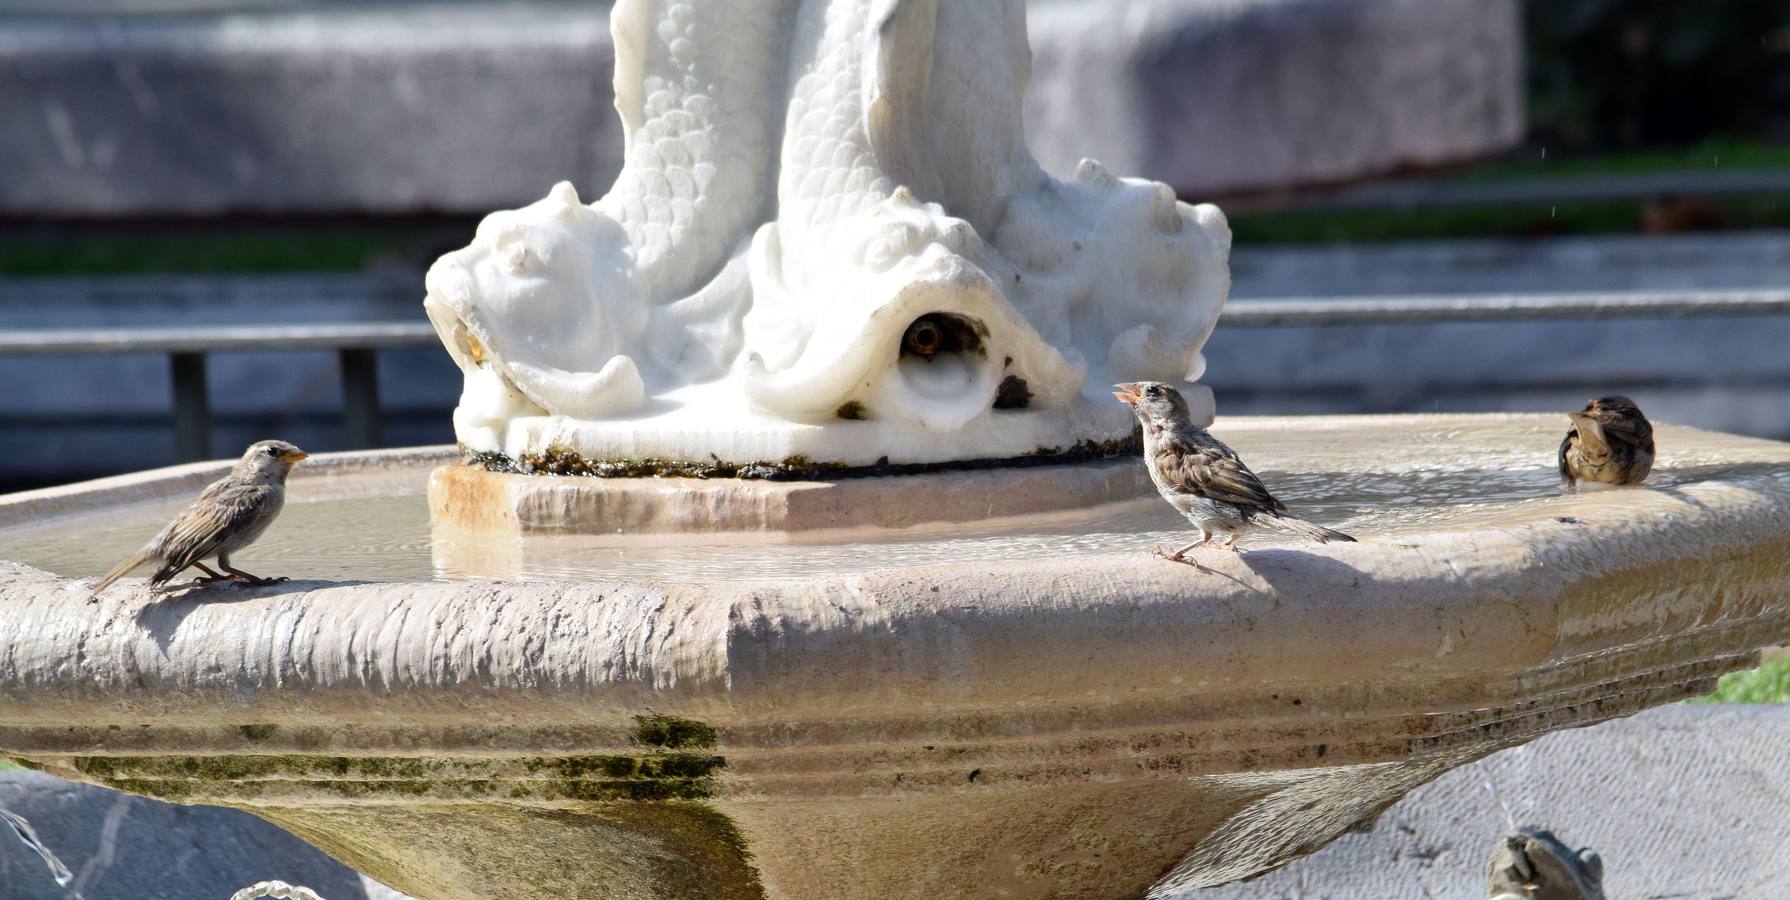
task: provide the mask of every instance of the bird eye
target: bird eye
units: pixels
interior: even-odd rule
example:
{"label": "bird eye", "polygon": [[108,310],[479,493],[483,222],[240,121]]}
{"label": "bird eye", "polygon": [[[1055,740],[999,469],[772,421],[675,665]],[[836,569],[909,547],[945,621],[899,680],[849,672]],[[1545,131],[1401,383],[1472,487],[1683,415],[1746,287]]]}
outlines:
{"label": "bird eye", "polygon": [[266,454],[271,457],[275,457],[279,456],[279,450],[275,447],[270,446],[265,449]]}

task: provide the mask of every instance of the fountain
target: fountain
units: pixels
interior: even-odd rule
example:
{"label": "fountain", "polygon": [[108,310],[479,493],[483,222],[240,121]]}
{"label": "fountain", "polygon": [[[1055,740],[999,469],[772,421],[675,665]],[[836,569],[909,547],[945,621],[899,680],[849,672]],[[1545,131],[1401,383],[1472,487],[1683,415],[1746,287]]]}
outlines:
{"label": "fountain", "polygon": [[0,755],[57,775],[172,801],[237,806],[277,823],[377,879],[420,896],[807,897],[994,896],[1163,897],[1260,873],[1323,845],[1438,774],[1506,746],[1702,693],[1790,632],[1790,445],[1665,426],[1648,486],[1559,496],[1551,459],[1564,417],[1444,416],[1226,419],[1215,426],[1300,512],[1358,535],[1362,543],[1302,546],[1269,535],[1194,567],[1150,559],[1147,548],[1188,531],[1148,490],[1127,410],[1103,396],[1114,380],[1182,382],[1209,418],[1200,352],[1226,294],[1228,233],[1220,213],[1086,163],[1069,183],[1048,178],[1026,155],[1017,114],[1027,62],[1022,3],[837,0],[657,4],[621,0],[612,16],[628,166],[609,195],[588,206],[566,185],[531,207],[494,215],[429,274],[427,312],[466,380],[454,423],[460,447],[317,456],[294,473],[288,512],[245,557],[292,583],[185,591],[156,601],[121,587],[90,605],[84,585],[223,467],[204,463],[1,498]]}

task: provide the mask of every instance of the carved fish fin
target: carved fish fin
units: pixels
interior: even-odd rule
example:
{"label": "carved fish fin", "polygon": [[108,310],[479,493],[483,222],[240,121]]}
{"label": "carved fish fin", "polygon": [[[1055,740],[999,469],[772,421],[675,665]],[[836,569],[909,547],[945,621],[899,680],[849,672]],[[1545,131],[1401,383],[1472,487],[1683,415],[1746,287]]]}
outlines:
{"label": "carved fish fin", "polygon": [[615,62],[613,81],[614,105],[623,123],[624,153],[632,149],[635,134],[645,123],[645,97],[644,90],[648,45],[653,33],[653,0],[616,0],[610,15],[610,24]]}
{"label": "carved fish fin", "polygon": [[929,116],[930,80],[938,0],[876,0],[870,21],[875,33],[868,35],[869,50],[862,89],[866,136],[882,171],[925,196],[936,196],[936,178],[931,165]]}

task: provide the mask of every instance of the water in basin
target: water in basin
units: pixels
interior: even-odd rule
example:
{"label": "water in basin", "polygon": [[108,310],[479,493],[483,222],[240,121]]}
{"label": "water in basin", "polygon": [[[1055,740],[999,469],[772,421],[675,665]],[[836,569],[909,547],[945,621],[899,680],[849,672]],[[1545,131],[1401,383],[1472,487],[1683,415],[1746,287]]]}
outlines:
{"label": "water in basin", "polygon": [[[425,495],[427,469],[371,477],[294,479],[291,499],[278,523],[233,562],[257,574],[333,580],[609,579],[691,581],[784,579],[942,562],[1146,552],[1154,542],[1183,545],[1196,536],[1185,522],[1155,496],[1075,511],[977,523],[804,534],[502,537],[431,526]],[[1564,417],[1527,416],[1462,424],[1458,417],[1357,418],[1221,422],[1215,433],[1233,445],[1295,513],[1372,541],[1434,530],[1546,517],[1566,510],[1554,464],[1554,451],[1565,428]],[[95,577],[139,546],[187,502],[180,500],[119,508],[0,532],[0,556],[72,577]],[[1709,475],[1716,449],[1739,438],[1668,426],[1660,430],[1661,459],[1649,483],[1655,490]],[[1243,539],[1243,548],[1288,545],[1299,539],[1266,530]]]}

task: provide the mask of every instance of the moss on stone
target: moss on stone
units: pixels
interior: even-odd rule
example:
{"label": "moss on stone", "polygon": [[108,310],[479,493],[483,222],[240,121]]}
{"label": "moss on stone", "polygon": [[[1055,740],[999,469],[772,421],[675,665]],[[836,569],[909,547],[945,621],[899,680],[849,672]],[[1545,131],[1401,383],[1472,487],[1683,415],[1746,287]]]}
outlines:
{"label": "moss on stone", "polygon": [[465,463],[501,473],[612,478],[670,477],[703,479],[724,478],[778,481],[820,481],[935,473],[1082,463],[1141,453],[1141,436],[1135,431],[1128,437],[1103,441],[1082,441],[1067,449],[1055,446],[1041,447],[1019,458],[947,461],[938,463],[892,464],[886,457],[870,465],[853,466],[795,455],[780,460],[737,463],[715,460],[700,462],[652,458],[611,460],[599,460],[581,456],[569,448],[554,446],[539,454],[526,454],[517,460],[492,461],[492,454],[469,454]]}
{"label": "moss on stone", "polygon": [[378,796],[506,797],[517,800],[650,801],[700,799],[714,795],[713,775],[727,764],[723,756],[675,749],[682,747],[703,748],[715,744],[714,730],[703,723],[663,716],[643,716],[635,737],[661,751],[635,755],[597,755],[522,758],[515,760],[403,758],[290,755],[73,757],[69,763],[82,774],[122,790],[170,800],[260,793],[266,783],[282,782],[312,793],[350,799]]}
{"label": "moss on stone", "polygon": [[635,739],[641,743],[670,749],[681,748],[711,748],[717,745],[717,733],[712,726],[699,721],[660,715],[643,715],[635,717],[636,726]]}

